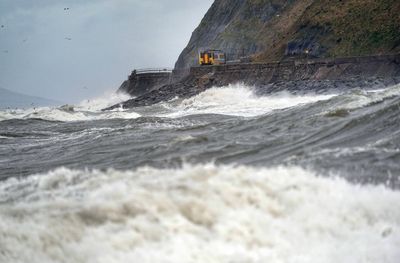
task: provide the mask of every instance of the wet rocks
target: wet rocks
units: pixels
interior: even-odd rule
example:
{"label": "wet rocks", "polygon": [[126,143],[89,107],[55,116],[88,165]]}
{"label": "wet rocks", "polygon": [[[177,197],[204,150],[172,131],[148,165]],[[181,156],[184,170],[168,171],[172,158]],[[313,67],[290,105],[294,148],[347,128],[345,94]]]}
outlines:
{"label": "wet rocks", "polygon": [[381,88],[400,83],[400,65],[398,61],[400,54],[391,56],[379,56],[344,58],[304,60],[298,60],[270,63],[254,63],[217,66],[199,67],[192,67],[189,75],[176,83],[168,84],[149,91],[138,97],[106,109],[127,108],[147,106],[176,98],[188,98],[198,94],[211,87],[220,87],[235,83],[242,83],[249,86],[254,86],[257,94],[263,95],[275,92],[288,91],[296,94],[306,92],[325,93],[334,90],[347,90],[357,88],[367,89],[372,88]]}

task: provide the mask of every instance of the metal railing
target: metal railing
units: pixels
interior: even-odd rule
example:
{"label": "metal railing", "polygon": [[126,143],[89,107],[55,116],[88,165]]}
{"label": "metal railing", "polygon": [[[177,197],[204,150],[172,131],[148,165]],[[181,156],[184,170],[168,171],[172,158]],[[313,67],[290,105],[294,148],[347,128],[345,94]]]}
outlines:
{"label": "metal railing", "polygon": [[133,71],[137,73],[135,74],[139,74],[156,73],[172,73],[173,69],[169,68],[145,68],[141,69],[137,69]]}

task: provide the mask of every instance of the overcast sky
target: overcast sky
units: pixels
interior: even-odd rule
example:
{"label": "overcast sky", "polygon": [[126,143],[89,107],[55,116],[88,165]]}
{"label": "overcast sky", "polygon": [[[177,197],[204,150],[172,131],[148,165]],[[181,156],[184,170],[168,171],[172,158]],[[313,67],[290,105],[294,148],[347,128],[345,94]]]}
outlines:
{"label": "overcast sky", "polygon": [[0,87],[17,92],[69,102],[75,102],[98,95],[110,90],[116,90],[134,68],[155,67],[172,67],[182,49],[186,46],[193,31],[214,0],[0,0]]}

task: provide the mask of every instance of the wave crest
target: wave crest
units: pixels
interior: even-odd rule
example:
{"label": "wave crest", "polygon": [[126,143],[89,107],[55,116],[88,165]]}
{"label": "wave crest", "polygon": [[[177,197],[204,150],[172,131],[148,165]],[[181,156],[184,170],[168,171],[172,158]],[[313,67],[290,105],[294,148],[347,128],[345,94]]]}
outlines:
{"label": "wave crest", "polygon": [[129,96],[125,94],[110,93],[94,99],[83,101],[77,105],[65,105],[57,108],[45,107],[26,109],[18,109],[14,110],[0,111],[0,121],[12,119],[41,119],[51,121],[73,122],[74,121],[86,121],[106,119],[134,119],[140,117],[141,115],[132,111],[124,111],[119,109],[112,111],[102,112],[101,109],[105,108],[128,99],[129,99]]}
{"label": "wave crest", "polygon": [[187,166],[180,169],[165,169],[141,168],[135,171],[94,171],[61,169],[20,180],[13,179],[0,183],[0,238],[3,242],[0,261],[5,262],[126,262],[275,262],[397,262],[400,255],[400,209],[395,208],[400,201],[400,193],[378,186],[357,186],[340,179],[318,177],[314,173],[295,167],[259,168],[209,165]]}
{"label": "wave crest", "polygon": [[238,116],[251,117],[262,115],[276,110],[288,108],[304,104],[312,103],[323,100],[327,100],[333,97],[335,95],[318,95],[314,94],[304,95],[292,95],[288,93],[282,92],[278,94],[267,96],[257,96],[254,91],[254,88],[240,84],[233,84],[225,87],[215,87],[207,90],[191,98],[183,100],[178,106],[174,105],[173,108],[174,112],[166,116],[171,117],[177,117],[195,114],[218,114]]}

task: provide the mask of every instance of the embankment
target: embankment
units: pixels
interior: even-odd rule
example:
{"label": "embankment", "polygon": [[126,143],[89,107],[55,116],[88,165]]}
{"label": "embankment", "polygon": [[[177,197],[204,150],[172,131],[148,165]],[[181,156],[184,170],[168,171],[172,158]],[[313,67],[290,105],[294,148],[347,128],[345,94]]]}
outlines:
{"label": "embankment", "polygon": [[277,82],[309,80],[319,81],[326,80],[342,80],[358,78],[365,79],[373,77],[377,78],[388,79],[395,77],[400,77],[400,55],[387,55],[383,56],[375,56],[355,57],[324,59],[306,59],[267,63],[259,63],[237,64],[219,66],[191,67],[191,75],[200,80],[208,79],[218,86],[221,86],[240,81],[250,85],[254,85],[259,86]]}
{"label": "embankment", "polygon": [[295,92],[309,91],[322,92],[333,89],[371,88],[392,85],[400,82],[400,54],[395,55],[373,56],[321,59],[306,59],[264,63],[231,64],[216,66],[192,67],[189,74],[181,80],[160,87],[138,97],[107,109],[113,109],[119,107],[128,108],[149,105],[177,97],[186,98],[197,94],[213,86],[225,86],[232,83],[241,82],[247,85],[255,86],[260,93],[270,93],[285,90]]}
{"label": "embankment", "polygon": [[172,73],[170,70],[164,69],[147,69],[139,71],[135,70],[129,75],[128,79],[124,81],[118,90],[118,92],[128,93],[131,96],[140,96],[151,91],[167,84],[171,83],[171,79]]}

